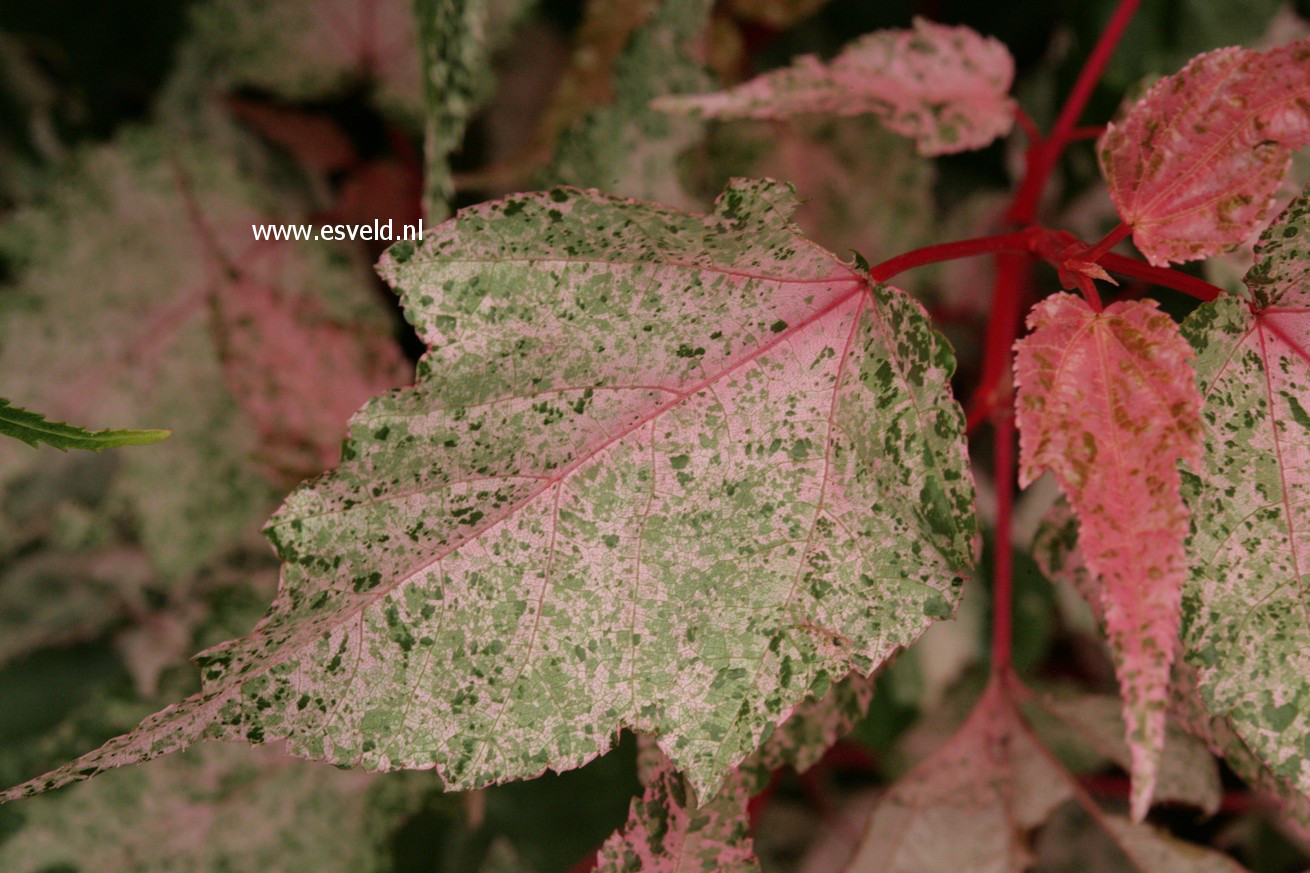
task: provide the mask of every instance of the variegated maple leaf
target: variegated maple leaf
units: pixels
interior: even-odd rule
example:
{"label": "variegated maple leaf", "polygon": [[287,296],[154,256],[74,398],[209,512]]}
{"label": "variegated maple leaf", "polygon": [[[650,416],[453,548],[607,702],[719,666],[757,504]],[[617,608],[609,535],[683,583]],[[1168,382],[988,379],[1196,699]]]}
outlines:
{"label": "variegated maple leaf", "polygon": [[892,131],[914,139],[923,155],[938,155],[980,148],[1010,131],[1014,116],[1014,103],[1007,95],[1014,76],[1014,61],[1005,47],[995,39],[984,37],[969,28],[942,26],[917,17],[911,29],[877,31],[859,38],[827,65],[811,54],[798,57],[789,68],[769,72],[727,91],[686,97],[661,98],[653,105],[666,111],[691,113],[712,118],[780,119],[800,114],[852,115],[873,113]]}
{"label": "variegated maple leaf", "polygon": [[1194,58],[1181,72],[1158,81],[1123,119],[1110,125],[1098,143],[1099,161],[1122,222],[1132,227],[1134,243],[1152,264],[1161,265],[1200,258],[1231,249],[1248,240],[1265,220],[1277,187],[1288,170],[1291,151],[1310,145],[1310,39],[1263,52],[1239,48],[1222,48]]}
{"label": "variegated maple leaf", "polygon": [[1164,739],[1169,672],[1177,647],[1187,516],[1179,491],[1177,460],[1196,460],[1200,455],[1199,395],[1191,379],[1178,377],[1187,371],[1192,352],[1173,321],[1150,301],[1116,302],[1098,314],[1077,296],[1059,293],[1039,303],[1028,316],[1032,334],[1016,345],[1015,377],[1021,453],[1019,482],[1025,487],[1045,470],[1052,471],[1080,520],[1080,547],[1090,570],[1101,578],[1102,607],[1124,702],[1132,760],[1134,818],[1141,820],[1149,806]]}
{"label": "variegated maple leaf", "polygon": [[1196,376],[1205,399],[1203,411],[1204,457],[1193,463],[1183,491],[1193,514],[1188,550],[1190,574],[1185,594],[1183,636],[1187,660],[1197,669],[1197,685],[1209,709],[1227,718],[1241,739],[1276,775],[1306,795],[1310,795],[1310,557],[1310,327],[1310,188],[1264,232],[1256,248],[1256,263],[1246,275],[1247,294],[1224,296],[1199,308],[1184,324],[1184,333],[1196,349]]}
{"label": "variegated maple leaf", "polygon": [[516,196],[467,209],[416,244],[398,244],[382,261],[381,272],[399,288],[407,316],[430,347],[415,388],[377,397],[356,415],[340,468],[294,492],[266,529],[284,562],[279,598],[254,634],[203,654],[203,691],[81,759],[3,795],[10,799],[176,749],[202,737],[286,741],[297,755],[378,769],[437,767],[451,787],[471,787],[575,767],[606,751],[624,726],[650,733],[699,794],[709,794],[802,700],[855,669],[865,674],[952,610],[976,549],[976,525],[960,408],[948,392],[954,358],[917,303],[804,240],[786,218],[797,204],[787,185],[742,181],[729,186],[711,215],[694,215],[574,189]]}

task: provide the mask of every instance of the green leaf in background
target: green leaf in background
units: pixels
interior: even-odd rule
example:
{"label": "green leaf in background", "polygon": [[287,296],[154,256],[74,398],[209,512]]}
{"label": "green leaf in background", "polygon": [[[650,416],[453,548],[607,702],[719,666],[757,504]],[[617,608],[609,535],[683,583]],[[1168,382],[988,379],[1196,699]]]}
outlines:
{"label": "green leaf in background", "polygon": [[467,126],[477,106],[491,94],[493,82],[492,55],[529,4],[529,0],[413,0],[422,54],[422,81],[425,103],[425,182],[424,203],[427,220],[434,223],[449,216],[454,193],[448,156],[460,146]]}
{"label": "green leaf in background", "polygon": [[[699,121],[672,117],[651,109],[650,102],[657,97],[703,90],[711,82],[697,53],[709,22],[711,3],[706,0],[659,0],[647,22],[635,32],[614,62],[611,100],[584,113],[560,135],[552,163],[541,175],[542,183],[597,187],[612,193],[686,209],[696,204],[679,183],[677,165],[680,154],[695,143],[703,128]],[[602,11],[610,0],[593,0]]]}
{"label": "green leaf in background", "polygon": [[167,438],[172,432],[168,430],[155,429],[133,430],[104,430],[92,431],[76,426],[47,420],[44,415],[12,405],[7,399],[0,397],[0,433],[22,441],[34,447],[44,444],[65,451],[69,449],[82,449],[95,451],[124,446],[153,444]]}

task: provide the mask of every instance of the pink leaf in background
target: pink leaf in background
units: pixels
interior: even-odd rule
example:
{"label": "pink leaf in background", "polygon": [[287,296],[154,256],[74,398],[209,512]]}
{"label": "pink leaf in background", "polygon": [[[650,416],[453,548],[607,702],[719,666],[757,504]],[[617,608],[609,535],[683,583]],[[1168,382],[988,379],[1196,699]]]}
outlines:
{"label": "pink leaf in background", "polygon": [[780,119],[807,113],[842,115],[875,114],[892,131],[916,140],[921,154],[936,155],[981,148],[1008,132],[1013,122],[1014,102],[1007,96],[1014,74],[1013,58],[1002,44],[965,27],[947,27],[916,17],[913,29],[876,31],[857,40],[826,65],[813,55],[800,56],[787,68],[768,72],[728,91],[692,96],[659,98],[653,105],[665,111],[691,113],[712,118]]}
{"label": "pink leaf in background", "polygon": [[1098,144],[1100,160],[1112,197],[1124,222],[1134,228],[1134,242],[1152,264],[1161,265],[1206,257],[1239,246],[1264,223],[1274,193],[1288,169],[1291,151],[1310,144],[1310,40],[1305,39],[1265,52],[1228,47],[1197,56],[1181,72],[1157,82],[1121,121],[1110,125]]}
{"label": "pink leaf in background", "polygon": [[1052,471],[1078,516],[1081,528],[1080,544],[1090,569],[1101,577],[1106,626],[1124,699],[1132,761],[1134,819],[1141,820],[1149,806],[1163,745],[1169,673],[1177,646],[1181,589],[1185,573],[1183,544],[1189,519],[1179,493],[1178,460],[1198,461],[1201,398],[1189,374],[1191,351],[1174,322],[1150,301],[1119,301],[1098,314],[1073,294],[1057,294],[1037,305],[1027,319],[1033,334],[1018,343],[1015,370],[1021,455],[1020,484],[1026,487],[1045,470]]}
{"label": "pink leaf in background", "polygon": [[359,330],[332,318],[315,298],[302,294],[288,294],[269,284],[243,278],[216,292],[215,331],[226,383],[259,434],[262,461],[274,478],[295,481],[337,464],[343,422],[373,394],[405,382],[408,368],[396,343],[390,337]]}

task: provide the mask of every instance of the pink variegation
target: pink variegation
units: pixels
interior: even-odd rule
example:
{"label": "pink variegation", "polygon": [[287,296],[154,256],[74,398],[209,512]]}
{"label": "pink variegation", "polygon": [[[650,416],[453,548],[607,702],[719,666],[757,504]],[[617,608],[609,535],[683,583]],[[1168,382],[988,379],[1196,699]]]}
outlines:
{"label": "pink variegation", "polygon": [[1192,352],[1173,321],[1150,301],[1124,301],[1096,314],[1081,298],[1059,293],[1037,305],[1027,320],[1033,334],[1018,343],[1015,370],[1021,454],[1020,484],[1026,486],[1046,470],[1053,472],[1080,520],[1082,548],[1089,568],[1101,578],[1105,622],[1123,695],[1131,759],[1133,816],[1140,821],[1149,806],[1163,747],[1169,675],[1178,644],[1181,590],[1186,571],[1183,549],[1189,518],[1180,496],[1177,460],[1197,461],[1200,456],[1200,395],[1191,379],[1177,376],[1187,372]]}
{"label": "pink variegation", "polygon": [[759,866],[753,850],[748,817],[744,814],[750,795],[743,773],[732,773],[721,791],[698,803],[690,786],[669,760],[652,745],[659,762],[648,775],[646,788],[642,796],[633,800],[628,820],[623,829],[607,839],[597,854],[596,873],[623,873],[636,870],[645,873],[691,873],[695,871],[718,871],[722,873],[759,873]]}
{"label": "pink variegation", "polygon": [[711,118],[780,119],[802,114],[852,115],[875,114],[892,131],[914,139],[923,155],[938,155],[982,148],[1011,129],[1015,103],[1007,96],[1014,74],[1013,60],[1005,46],[966,27],[949,27],[916,18],[912,29],[884,30],[868,34],[851,44],[828,65],[812,55],[799,56],[790,67],[762,75],[728,91],[693,96],[660,98],[653,104],[664,111],[692,113]]}
{"label": "pink variegation", "polygon": [[1134,243],[1156,266],[1196,259],[1233,249],[1249,239],[1265,222],[1274,194],[1289,168],[1291,151],[1310,144],[1310,38],[1265,52],[1234,48],[1219,49],[1196,57],[1181,72],[1157,82],[1122,120],[1109,126],[1099,143],[1099,158],[1113,200],[1124,222],[1133,228]]}

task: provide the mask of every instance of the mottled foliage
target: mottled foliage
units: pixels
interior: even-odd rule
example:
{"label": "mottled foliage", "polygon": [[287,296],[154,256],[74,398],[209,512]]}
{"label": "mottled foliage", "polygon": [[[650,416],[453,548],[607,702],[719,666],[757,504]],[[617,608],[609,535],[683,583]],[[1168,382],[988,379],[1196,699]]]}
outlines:
{"label": "mottled foliage", "polygon": [[722,93],[661,99],[654,104],[663,110],[716,118],[782,119],[799,114],[855,115],[873,113],[892,131],[914,139],[925,156],[979,149],[1010,130],[1015,105],[1007,95],[1015,72],[1012,57],[1003,45],[964,27],[947,27],[916,18],[913,29],[877,31],[858,39],[827,65],[812,55],[803,55],[785,69],[769,72]]}
{"label": "mottled foliage", "polygon": [[1000,687],[991,687],[959,730],[946,744],[908,774],[880,799],[871,816],[863,837],[847,869],[852,873],[1010,873],[1026,869],[1033,859],[1027,847],[1027,833],[1042,824],[1055,808],[1073,796],[1067,776],[1026,728]]}
{"label": "mottled foliage", "polygon": [[337,98],[368,85],[381,108],[396,117],[416,121],[420,115],[422,78],[420,73],[419,46],[411,0],[207,0],[194,8],[191,51],[202,57],[210,72],[209,88],[220,85],[234,90],[256,88],[294,102]]}
{"label": "mottled foliage", "polygon": [[866,674],[936,619],[950,616],[976,547],[972,484],[965,460],[962,415],[946,387],[954,360],[917,305],[894,288],[878,286],[800,237],[784,217],[795,207],[791,192],[777,183],[740,182],[724,193],[712,215],[698,216],[571,189],[514,197],[466,210],[416,245],[393,246],[381,268],[400,290],[407,315],[430,347],[415,389],[377,397],[355,417],[341,467],[294,492],[267,528],[284,562],[280,596],[256,633],[203,655],[205,691],[83,759],[9,793],[15,797],[179,747],[199,737],[286,739],[296,754],[377,769],[437,767],[451,786],[469,787],[578,766],[610,747],[622,726],[652,734],[700,795],[712,791],[799,703],[855,669]]}
{"label": "mottled foliage", "polygon": [[1198,309],[1185,324],[1186,335],[1196,349],[1196,374],[1203,396],[1204,458],[1191,465],[1184,492],[1194,517],[1188,548],[1190,574],[1184,601],[1184,638],[1187,660],[1197,669],[1199,690],[1213,713],[1226,717],[1243,741],[1281,778],[1310,794],[1310,613],[1310,541],[1306,534],[1310,501],[1310,292],[1305,269],[1310,260],[1310,201],[1303,195],[1260,237],[1254,266],[1247,274],[1248,295],[1225,296]]}
{"label": "mottled foliage", "polygon": [[1177,646],[1181,592],[1185,571],[1183,546],[1188,515],[1180,497],[1176,461],[1197,459],[1200,451],[1199,394],[1190,380],[1177,378],[1188,367],[1191,351],[1174,322],[1150,301],[1118,302],[1098,313],[1072,294],[1058,294],[1039,303],[1028,316],[1032,334],[1017,344],[1015,372],[1021,455],[1020,482],[1026,486],[1045,470],[1052,471],[1081,523],[1080,547],[1090,570],[1099,577],[1102,608],[1123,696],[1132,758],[1133,812],[1138,821],[1147,812],[1165,735],[1164,720],[1169,674]]}
{"label": "mottled foliage", "polygon": [[1196,259],[1229,250],[1249,239],[1266,219],[1274,193],[1289,167],[1291,151],[1310,144],[1310,39],[1264,52],[1237,48],[1219,49],[1196,57],[1180,72],[1159,81],[1118,121],[1109,126],[1098,145],[1101,166],[1120,216],[1133,230],[1134,243],[1156,265]]}
{"label": "mottled foliage", "polygon": [[758,873],[760,868],[752,850],[749,821],[745,813],[749,794],[739,773],[729,775],[726,786],[699,804],[689,784],[667,759],[663,759],[649,781],[642,796],[633,801],[628,821],[623,830],[608,839],[598,853],[596,870],[600,873],[620,873],[637,870],[647,873],[716,873]]}
{"label": "mottled foliage", "polygon": [[[609,192],[684,208],[694,206],[678,181],[677,162],[681,153],[694,144],[701,132],[701,125],[689,119],[672,117],[651,109],[652,99],[709,88],[710,81],[700,58],[711,6],[710,0],[661,0],[654,4],[644,25],[633,33],[613,61],[608,99],[580,114],[560,135],[553,158],[541,177],[543,183],[597,187]],[[611,19],[615,12],[607,9],[600,15]]]}
{"label": "mottled foliage", "polygon": [[492,54],[528,4],[525,0],[413,0],[422,52],[422,81],[424,97],[425,165],[425,214],[431,222],[449,217],[454,190],[449,163],[450,154],[460,147],[469,120],[479,104],[489,96],[492,89]]}
{"label": "mottled foliage", "polygon": [[608,840],[599,853],[597,870],[620,872],[634,869],[675,873],[760,870],[752,850],[747,803],[752,795],[766,788],[773,770],[787,765],[801,772],[818,762],[828,748],[864,715],[873,692],[873,679],[854,673],[820,698],[809,699],[800,705],[755,754],[744,762],[715,794],[698,799],[686,781],[652,743],[646,751],[642,776],[647,787],[642,797],[634,799],[626,826]]}
{"label": "mottled foliage", "polygon": [[47,873],[54,870],[94,870],[100,873],[262,873],[272,870],[312,870],[381,873],[390,867],[386,855],[388,830],[421,795],[420,785],[381,784],[371,774],[340,771],[291,759],[271,749],[257,750],[211,743],[174,757],[116,773],[76,791],[35,799],[12,813],[22,813],[20,830],[6,840],[0,840],[0,866],[9,873]]}

